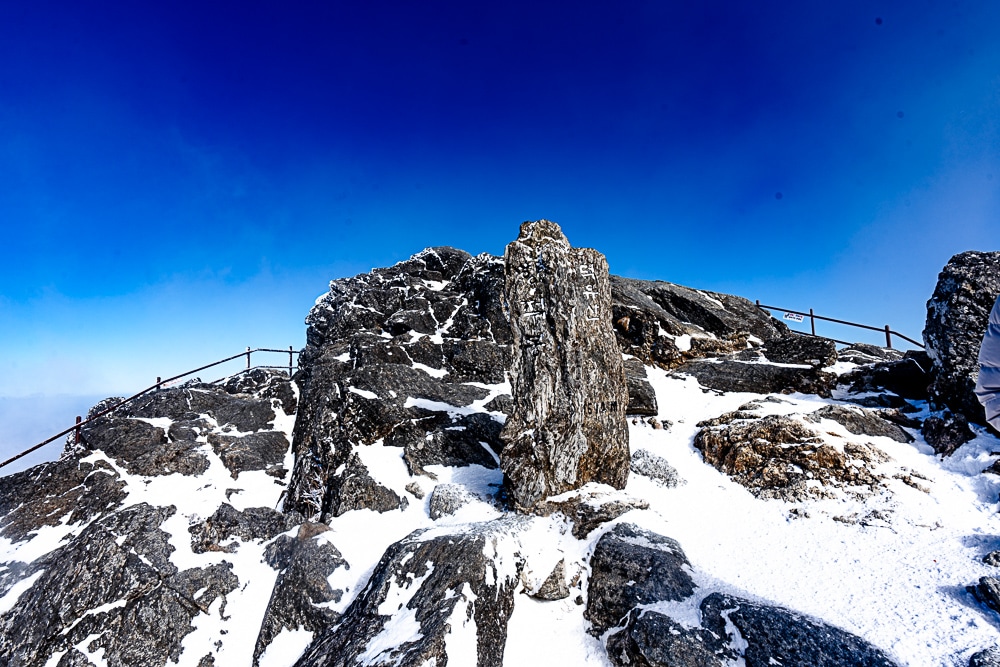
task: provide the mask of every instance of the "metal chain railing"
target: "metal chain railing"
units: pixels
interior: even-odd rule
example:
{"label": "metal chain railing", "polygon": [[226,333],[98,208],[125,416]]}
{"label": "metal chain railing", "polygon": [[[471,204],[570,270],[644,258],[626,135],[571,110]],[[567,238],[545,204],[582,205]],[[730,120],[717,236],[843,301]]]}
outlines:
{"label": "metal chain railing", "polygon": [[[758,299],[755,306],[766,311],[775,310],[800,316],[804,319],[808,317],[810,322],[811,334],[807,335],[817,336],[816,332],[815,321],[819,320],[884,333],[887,348],[892,349],[892,336],[896,336],[924,350],[924,344],[891,329],[887,323],[882,328],[844,320],[816,315],[811,307],[808,312],[798,311],[774,306],[762,305]],[[849,345],[852,343],[823,336],[818,336],[845,345]]]}
{"label": "metal chain railing", "polygon": [[151,392],[155,392],[178,380],[202,371],[211,368],[245,357],[246,361],[246,367],[237,372],[214,381],[208,384],[215,384],[229,378],[257,368],[270,369],[285,369],[285,366],[262,365],[256,366],[251,366],[251,354],[258,352],[289,354],[288,370],[290,378],[295,368],[294,358],[299,352],[290,347],[286,350],[260,348],[252,349],[247,346],[246,351],[174,376],[166,379],[156,378],[156,383],[90,416],[85,421],[78,415],[74,425],[0,463],[0,469],[54,441],[75,431],[75,438],[78,445],[82,427],[97,419],[105,416],[127,404],[131,403]]}

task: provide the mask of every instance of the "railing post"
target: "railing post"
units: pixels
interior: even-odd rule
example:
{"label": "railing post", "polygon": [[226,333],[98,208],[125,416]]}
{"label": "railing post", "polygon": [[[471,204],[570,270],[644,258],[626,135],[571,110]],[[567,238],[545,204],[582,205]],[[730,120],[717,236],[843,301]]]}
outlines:
{"label": "railing post", "polygon": [[815,322],[814,312],[812,308],[810,308],[809,311],[811,330],[812,335],[814,336],[816,335]]}
{"label": "railing post", "polygon": [[81,416],[77,415],[76,418],[76,428],[74,432],[74,444],[79,445],[81,441],[81,433],[80,424],[82,420]]}
{"label": "railing post", "polygon": [[248,370],[251,366],[251,348],[248,346],[246,349],[246,359],[247,357],[246,367]]}
{"label": "railing post", "polygon": [[888,324],[884,327],[886,339],[886,346],[888,349],[892,349],[892,345],[891,334],[890,326]]}
{"label": "railing post", "polygon": [[289,345],[289,378],[291,378],[293,373],[293,346]]}
{"label": "railing post", "polygon": [[157,375],[156,380],[156,391],[159,392],[161,388],[161,377]]}

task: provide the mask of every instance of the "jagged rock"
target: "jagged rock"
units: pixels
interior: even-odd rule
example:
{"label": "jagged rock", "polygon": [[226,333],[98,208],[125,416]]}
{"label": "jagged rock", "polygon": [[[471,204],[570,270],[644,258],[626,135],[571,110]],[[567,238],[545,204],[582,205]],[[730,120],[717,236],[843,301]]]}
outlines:
{"label": "jagged rock", "polygon": [[1000,550],[995,550],[997,551],[992,551],[984,556],[982,560],[985,564],[995,567],[1000,567]]}
{"label": "jagged rock", "polygon": [[329,489],[329,499],[326,504],[332,516],[340,516],[349,511],[361,509],[369,509],[380,513],[405,508],[409,502],[401,498],[393,491],[375,481],[356,452],[348,460],[343,472],[334,479]]}
{"label": "jagged rock", "polygon": [[[701,430],[695,435],[694,446],[702,452],[705,461],[731,477],[759,497],[797,501],[828,494],[827,488],[839,488],[860,493],[869,493],[882,484],[882,478],[873,471],[877,464],[887,461],[888,457],[875,447],[863,444],[846,442],[841,449],[826,443],[814,432],[791,416],[769,415],[762,417],[743,411],[736,411],[699,423]],[[818,487],[809,482],[820,482]]]}
{"label": "jagged rock", "polygon": [[775,363],[808,365],[820,368],[830,366],[838,360],[836,345],[833,341],[824,338],[802,335],[790,335],[767,341],[763,351],[766,358]]}
{"label": "jagged rock", "polygon": [[691,358],[731,353],[746,348],[751,337],[764,341],[787,335],[788,327],[742,297],[697,290],[661,281],[644,281],[612,276],[610,280],[613,301],[612,316],[615,332],[623,352],[634,356],[643,362],[671,369]]}
{"label": "jagged rock", "polygon": [[[426,465],[479,465],[496,469],[501,443],[499,436],[505,418],[505,371],[509,364],[511,332],[502,308],[503,266],[501,259],[486,254],[475,257],[454,248],[432,248],[392,267],[331,282],[329,293],[319,300],[307,318],[307,340],[295,378],[301,393],[292,446],[296,458],[284,507],[318,519],[330,516],[329,491],[355,447],[383,441],[386,446],[403,447],[404,459],[413,474],[423,474]],[[427,321],[435,323],[433,332],[425,333]]]}
{"label": "jagged rock", "polygon": [[805,419],[817,423],[822,419],[829,419],[842,425],[852,434],[876,437],[887,437],[901,443],[913,442],[914,438],[895,423],[886,419],[879,413],[874,413],[862,408],[856,408],[834,405],[827,405],[807,415]]}
{"label": "jagged rock", "polygon": [[930,372],[931,364],[929,356],[924,351],[908,351],[901,358],[878,362],[857,369],[841,376],[840,383],[850,385],[850,391],[856,393],[890,391],[901,397],[916,400],[926,400],[928,396],[928,386],[931,380]]}
{"label": "jagged rock", "polygon": [[675,540],[650,532],[632,524],[620,523],[599,539],[590,561],[591,574],[588,586],[588,598],[584,616],[591,624],[590,632],[599,637],[609,629],[625,624],[628,613],[636,606],[665,601],[681,601],[694,594],[695,585],[689,573],[691,566],[681,547]]}
{"label": "jagged rock", "polygon": [[970,657],[969,667],[1000,667],[1000,647],[992,647],[978,652]]}
{"label": "jagged rock", "polygon": [[887,348],[865,343],[854,343],[842,349],[837,352],[837,359],[840,361],[862,365],[869,365],[887,361],[896,361],[903,358],[903,352],[899,350],[891,348]]}
{"label": "jagged rock", "polygon": [[11,657],[13,665],[44,665],[50,657],[85,642],[88,652],[102,652],[105,662],[117,665],[160,666],[179,659],[183,637],[195,628],[191,622],[218,598],[234,590],[239,582],[226,563],[180,571],[169,561],[169,536],[157,527],[175,511],[172,507],[159,508],[140,503],[93,522],[70,541],[32,564],[24,574],[41,573],[28,590],[21,595],[15,608],[0,616],[0,655]]}
{"label": "jagged rock", "polygon": [[113,413],[114,417],[131,417],[148,419],[166,417],[175,420],[197,420],[203,414],[213,418],[221,429],[245,433],[267,430],[276,417],[269,400],[250,396],[231,395],[215,385],[195,384],[176,388],[166,389],[146,395],[135,402],[124,406]]}
{"label": "jagged rock", "polygon": [[967,591],[980,602],[995,611],[1000,612],[1000,578],[987,576],[980,578],[978,585],[965,587]]}
{"label": "jagged rock", "polygon": [[610,635],[607,640],[608,655],[617,667],[633,667],[638,664],[653,667],[723,667],[736,661],[739,655],[718,636],[701,628],[686,628],[667,616],[656,611],[634,609],[629,614],[624,629]]}
{"label": "jagged rock", "polygon": [[[819,665],[826,667],[896,667],[882,651],[854,635],[829,625],[805,617],[782,608],[762,605],[720,593],[712,593],[703,600],[700,607],[704,627],[719,637],[727,638],[731,642],[745,642],[743,658],[747,667],[769,667],[775,665],[790,667],[809,667]],[[730,627],[739,633],[736,637]]]}
{"label": "jagged rock", "polygon": [[541,516],[548,516],[558,512],[572,523],[572,535],[578,539],[584,539],[594,530],[604,524],[614,520],[630,511],[638,509],[648,509],[648,502],[617,492],[606,492],[596,487],[577,492],[565,499],[541,501],[533,508],[533,512]]}
{"label": "jagged rock", "polygon": [[252,507],[240,512],[227,503],[223,503],[214,514],[203,522],[190,526],[192,552],[203,553],[207,551],[222,551],[231,553],[237,550],[238,545],[235,541],[224,544],[222,543],[235,537],[245,541],[254,540],[268,540],[281,533],[290,529],[302,521],[301,517],[293,514],[286,515],[267,507]]}
{"label": "jagged rock", "polygon": [[[513,609],[513,593],[518,581],[519,564],[502,562],[486,556],[483,552],[504,553],[503,541],[510,539],[523,519],[515,515],[489,522],[469,525],[462,532],[425,538],[419,530],[387,549],[365,588],[348,608],[336,626],[318,635],[297,663],[296,667],[348,667],[359,663],[416,667],[429,664],[476,665],[480,667],[500,667],[503,662],[508,620]],[[450,633],[460,635],[474,634],[475,642],[460,642],[469,652],[446,654],[445,642]],[[384,643],[371,641],[392,626],[396,635]]]}
{"label": "jagged rock", "polygon": [[264,556],[266,562],[280,573],[270,597],[255,647],[253,658],[255,667],[269,645],[282,630],[296,630],[303,629],[316,633],[326,630],[339,620],[339,614],[325,606],[328,602],[340,602],[344,591],[332,589],[328,579],[336,569],[350,567],[336,548],[321,535],[329,530],[324,524],[307,523],[302,525],[295,537],[282,535],[266,548]]}
{"label": "jagged rock", "polygon": [[290,445],[285,434],[279,431],[262,431],[237,437],[214,433],[208,434],[208,441],[225,466],[230,470],[234,479],[243,471],[265,470],[271,466],[277,466],[283,462]]}
{"label": "jagged rock", "polygon": [[940,409],[946,407],[965,416],[969,421],[985,425],[985,413],[974,392],[978,371],[978,352],[993,304],[1000,293],[1000,252],[969,251],[953,256],[941,272],[933,295],[927,304],[927,318],[923,336],[926,349],[932,361],[932,382],[928,390],[933,408]]}
{"label": "jagged rock", "polygon": [[959,413],[946,412],[941,416],[933,415],[925,419],[921,428],[921,433],[927,442],[937,454],[944,456],[950,455],[961,446],[975,437],[965,416]]}
{"label": "jagged rock", "polygon": [[542,600],[551,601],[568,598],[570,594],[569,588],[566,582],[565,563],[565,559],[561,559],[556,565],[548,576],[537,590],[527,592],[531,597]]}
{"label": "jagged rock", "polygon": [[828,398],[836,382],[836,376],[831,373],[819,370],[815,367],[794,367],[758,362],[747,362],[734,359],[706,361],[692,361],[679,366],[676,372],[692,375],[702,386],[719,391],[730,392],[774,393],[786,393],[799,392],[816,394]]}
{"label": "jagged rock", "polygon": [[436,520],[442,517],[453,515],[465,505],[476,501],[475,497],[462,486],[457,484],[438,484],[432,492],[429,504],[429,515],[431,519]]}
{"label": "jagged rock", "polygon": [[633,452],[631,458],[630,467],[632,472],[648,477],[669,488],[676,487],[680,482],[677,471],[664,459],[646,450],[639,449]]}
{"label": "jagged rock", "polygon": [[611,300],[606,259],[595,250],[572,248],[558,225],[545,220],[523,223],[518,239],[508,245],[505,254],[505,300],[508,306],[515,353],[510,373],[514,406],[501,435],[504,445],[500,455],[509,496],[517,507],[530,508],[547,496],[561,494],[595,480],[621,489],[627,481],[629,454],[625,415],[628,399],[621,353],[611,328]]}
{"label": "jagged rock", "polygon": [[231,377],[222,387],[229,394],[243,394],[258,398],[271,399],[276,399],[284,412],[289,415],[295,414],[297,407],[297,399],[286,372],[273,369],[266,369],[256,368]]}
{"label": "jagged rock", "polygon": [[659,413],[654,389],[647,379],[645,367],[638,359],[629,359],[624,362],[624,366],[628,396],[628,403],[626,411],[628,415],[655,416]]}
{"label": "jagged rock", "polygon": [[83,463],[66,457],[58,461],[38,465],[27,470],[0,478],[0,535],[16,543],[29,539],[31,533],[44,526],[55,526],[65,521],[69,524],[80,524],[105,515],[119,507],[126,496],[125,485],[116,471],[106,462]]}

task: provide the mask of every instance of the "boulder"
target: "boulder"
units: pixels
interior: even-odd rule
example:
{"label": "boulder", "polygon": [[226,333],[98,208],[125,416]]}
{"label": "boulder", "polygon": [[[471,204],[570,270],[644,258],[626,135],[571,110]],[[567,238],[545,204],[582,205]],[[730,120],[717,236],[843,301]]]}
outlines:
{"label": "boulder", "polygon": [[588,586],[587,603],[584,616],[591,624],[590,633],[599,637],[608,630],[625,624],[629,613],[636,606],[665,601],[682,601],[694,594],[695,585],[690,573],[691,566],[681,547],[676,541],[627,523],[620,523],[599,539],[590,560],[591,574]]}
{"label": "boulder", "polygon": [[[931,380],[930,370],[931,366],[930,358],[925,351],[908,351],[898,359],[878,361],[863,366],[841,376],[839,383],[849,385],[850,391],[856,393],[890,391],[901,397],[914,400],[926,400],[928,396],[928,386]],[[851,358],[858,359],[858,355]]]}
{"label": "boulder", "polygon": [[1000,647],[992,647],[978,652],[970,657],[969,667],[1000,667]]}
{"label": "boulder", "polygon": [[548,221],[524,222],[518,239],[508,245],[505,254],[505,295],[513,337],[514,357],[510,372],[514,406],[501,434],[504,446],[500,456],[509,497],[518,508],[530,508],[544,498],[578,488],[591,481],[622,489],[627,480],[629,459],[627,424],[625,418],[628,397],[621,354],[611,326],[611,298],[606,259],[595,250],[572,248],[557,224]]}
{"label": "boulder", "polygon": [[224,597],[240,584],[227,562],[181,571],[168,560],[173,547],[168,543],[169,535],[158,527],[175,511],[173,507],[158,508],[140,503],[93,522],[71,540],[34,562],[23,574],[41,574],[20,597],[17,606],[0,616],[0,655],[10,657],[12,665],[40,665],[80,644],[90,652],[102,653],[108,665],[159,665],[180,660],[183,637],[194,629],[194,618],[205,613],[217,598]]}
{"label": "boulder", "polygon": [[632,667],[636,665],[647,665],[651,667],[722,667],[735,663],[740,655],[719,636],[702,628],[687,628],[664,614],[650,610],[632,609],[623,629],[610,635],[607,640],[608,655],[616,667]]}
{"label": "boulder", "polygon": [[627,387],[628,399],[626,415],[655,416],[659,413],[654,389],[647,379],[645,366],[638,360],[633,357],[624,362],[624,367]]}
{"label": "boulder", "polygon": [[301,391],[292,445],[295,459],[284,508],[320,520],[332,517],[331,494],[355,448],[382,441],[385,446],[401,447],[411,474],[423,474],[426,465],[499,467],[500,433],[508,410],[505,371],[510,363],[511,332],[502,308],[503,260],[486,254],[475,257],[450,247],[430,248],[399,264],[331,282],[329,292],[319,299],[307,318],[307,344],[300,357],[296,381]]}
{"label": "boulder", "polygon": [[761,417],[748,411],[736,411],[697,424],[702,429],[695,435],[694,446],[703,454],[705,461],[728,475],[758,497],[798,501],[817,496],[829,496],[832,489],[849,489],[856,493],[869,494],[883,484],[883,479],[874,469],[889,458],[882,451],[871,445],[848,442],[839,447],[826,443],[818,434],[794,417],[783,415],[768,415]]}
{"label": "boulder", "polygon": [[894,422],[886,418],[880,413],[871,411],[864,408],[833,405],[828,405],[817,410],[804,417],[808,420],[818,424],[823,419],[829,419],[842,425],[848,431],[853,434],[875,437],[886,437],[901,443],[913,442],[914,438]]}
{"label": "boulder", "polygon": [[987,576],[980,578],[979,584],[966,587],[966,590],[977,600],[989,608],[996,612],[1000,612],[1000,578]]}
{"label": "boulder", "polygon": [[339,620],[340,616],[326,605],[332,602],[340,602],[344,591],[332,589],[328,579],[337,569],[350,567],[341,554],[326,538],[327,527],[322,524],[306,523],[301,525],[295,537],[283,535],[269,545],[264,554],[265,562],[280,573],[276,581],[264,615],[253,656],[255,666],[275,637],[284,630],[305,630],[315,633],[323,632]]}
{"label": "boulder", "polygon": [[976,435],[970,429],[968,421],[962,413],[951,413],[946,411],[941,416],[933,415],[925,419],[921,428],[921,434],[938,455],[949,456],[962,445],[972,440]]}
{"label": "boulder", "polygon": [[675,372],[691,375],[704,387],[718,391],[729,392],[770,393],[810,393],[828,397],[836,384],[836,375],[820,370],[814,366],[789,366],[757,361],[748,361],[732,358],[691,361],[679,366]]}
{"label": "boulder", "polygon": [[368,469],[356,452],[351,454],[342,472],[333,479],[328,491],[329,495],[326,504],[332,516],[340,516],[351,510],[368,509],[381,513],[404,508],[409,504],[407,500],[399,496],[392,490],[380,484],[371,477]]}
{"label": "boulder", "polygon": [[754,603],[747,600],[719,593],[712,593],[703,600],[700,606],[703,626],[717,636],[726,638],[731,645],[743,644],[742,656],[747,667],[769,667],[776,665],[791,667],[895,667],[895,663],[880,650],[853,634],[782,608]]}
{"label": "boulder", "polygon": [[763,350],[764,355],[769,361],[777,363],[807,365],[821,368],[829,366],[837,361],[838,357],[835,343],[828,339],[800,334],[793,334],[767,341]]}
{"label": "boulder", "polygon": [[207,520],[190,526],[192,550],[195,554],[210,551],[236,552],[238,545],[237,541],[226,542],[235,538],[245,541],[254,540],[268,540],[300,523],[301,517],[283,514],[270,508],[262,507],[248,508],[241,512],[224,502]]}
{"label": "boulder", "polygon": [[632,453],[630,465],[631,472],[647,477],[668,488],[676,487],[680,482],[677,471],[664,459],[647,450],[640,449]]}
{"label": "boulder", "polygon": [[[299,660],[295,667],[345,667],[361,664],[396,665],[400,667],[418,667],[431,664],[476,665],[480,667],[502,667],[508,621],[512,611],[520,564],[485,555],[510,553],[516,562],[520,554],[506,542],[513,539],[523,517],[510,516],[490,522],[467,525],[461,532],[425,537],[421,530],[390,546],[373,572],[367,584],[336,625],[318,634]],[[455,638],[450,651],[445,650],[451,638]]]}
{"label": "boulder", "polygon": [[935,290],[927,305],[927,317],[923,336],[926,349],[932,362],[929,394],[932,407],[939,409],[947,408],[963,415],[970,421],[985,425],[985,413],[974,392],[978,371],[978,353],[988,321],[989,314],[1000,291],[1000,252],[969,251],[953,256],[940,273]]}
{"label": "boulder", "polygon": [[612,312],[615,333],[622,351],[646,363],[670,369],[692,358],[722,355],[746,349],[751,340],[767,341],[787,335],[788,327],[748,300],[740,297],[694,289],[662,281],[647,281],[611,276]]}
{"label": "boulder", "polygon": [[429,504],[429,515],[432,520],[436,520],[445,516],[453,515],[466,505],[476,501],[475,497],[462,486],[457,484],[438,484],[432,492]]}

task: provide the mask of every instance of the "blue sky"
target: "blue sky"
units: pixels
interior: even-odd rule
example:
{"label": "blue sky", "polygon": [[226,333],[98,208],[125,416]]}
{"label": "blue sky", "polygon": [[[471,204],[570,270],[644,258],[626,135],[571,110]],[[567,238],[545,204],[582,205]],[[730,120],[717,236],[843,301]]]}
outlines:
{"label": "blue sky", "polygon": [[522,220],[547,218],[560,222],[573,244],[601,249],[616,274],[674,282],[896,329],[918,338],[937,273],[954,252],[1000,249],[1000,2],[639,2],[472,3],[428,2],[0,3],[0,212],[5,238],[0,273],[0,396],[116,394],[250,346],[301,347],[304,315],[329,280],[390,264],[433,244],[501,254]]}

